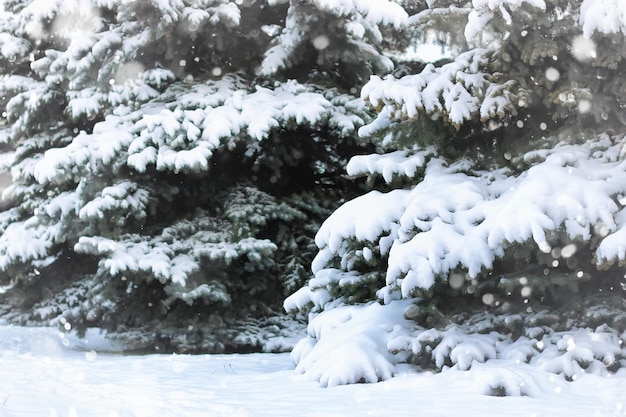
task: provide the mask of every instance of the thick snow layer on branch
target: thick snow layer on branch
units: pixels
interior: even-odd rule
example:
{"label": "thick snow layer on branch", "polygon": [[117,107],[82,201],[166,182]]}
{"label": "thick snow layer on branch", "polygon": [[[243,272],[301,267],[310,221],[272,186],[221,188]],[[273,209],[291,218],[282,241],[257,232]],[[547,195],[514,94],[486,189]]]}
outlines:
{"label": "thick snow layer on branch", "polygon": [[332,90],[321,91],[294,81],[288,81],[272,89],[257,86],[254,91],[248,92],[242,80],[235,77],[226,77],[219,81],[195,85],[182,91],[180,85],[174,85],[161,96],[151,101],[150,111],[136,112],[126,118],[131,120],[136,119],[132,131],[136,132],[137,137],[133,139],[128,148],[128,163],[140,172],[145,172],[147,165],[154,164],[158,170],[171,170],[176,172],[186,170],[202,171],[208,169],[208,162],[215,149],[223,145],[222,140],[231,142],[243,134],[260,141],[268,137],[272,130],[293,125],[304,125],[315,126],[325,122],[343,135],[351,134],[364,123],[365,111],[363,104],[355,98]]}
{"label": "thick snow layer on branch", "polygon": [[602,264],[610,264],[617,260],[620,265],[626,264],[626,208],[622,207],[619,212],[614,215],[616,225],[615,223],[614,231],[612,231],[607,235],[602,240],[596,251],[597,261]]}
{"label": "thick snow layer on branch", "polygon": [[585,36],[590,37],[597,31],[606,34],[617,33],[621,32],[626,35],[626,2],[619,0],[584,0],[581,5],[579,22],[583,27],[583,32]]}
{"label": "thick snow layer on branch", "polygon": [[80,91],[69,91],[67,94],[68,99],[67,111],[72,118],[77,119],[82,116],[92,117],[97,114],[101,113],[102,109],[102,102],[104,98],[102,94],[97,92],[95,88],[88,88]]}
{"label": "thick snow layer on branch", "polygon": [[361,241],[374,242],[380,239],[382,234],[397,233],[397,223],[405,208],[405,200],[411,193],[407,190],[395,190],[385,194],[374,191],[346,203],[334,212],[332,216],[323,223],[316,236],[315,242],[321,249],[311,265],[314,271],[322,270],[330,255],[344,253],[347,249],[345,243],[346,239],[355,239]]}
{"label": "thick snow layer on branch", "polygon": [[362,136],[372,134],[372,126],[380,124],[383,129],[389,122],[378,122],[379,119],[392,120],[414,119],[420,116],[441,117],[447,122],[458,128],[465,122],[477,116],[483,121],[491,119],[503,118],[508,114],[514,113],[516,108],[515,93],[515,84],[511,81],[500,83],[492,82],[489,75],[481,72],[481,67],[487,62],[489,51],[481,49],[475,49],[462,54],[454,62],[438,67],[430,64],[419,74],[406,76],[399,79],[389,76],[384,79],[374,75],[362,89],[361,97],[380,111],[375,122],[359,130]]}
{"label": "thick snow layer on branch", "polygon": [[0,53],[4,58],[12,61],[16,59],[16,56],[24,55],[28,50],[30,46],[28,42],[21,38],[16,37],[8,33],[0,33]]}
{"label": "thick snow layer on branch", "polygon": [[61,223],[48,224],[44,224],[36,217],[32,217],[25,221],[14,221],[5,228],[0,236],[0,270],[5,271],[17,263],[36,265],[37,261],[41,261],[50,257],[50,249],[56,244],[63,241],[65,233]]}
{"label": "thick snow layer on branch", "polygon": [[93,133],[89,134],[82,132],[67,146],[62,148],[54,148],[45,152],[44,157],[39,160],[35,166],[34,175],[39,184],[54,183],[61,183],[82,172],[97,172],[99,165],[104,164],[108,165],[115,161],[122,149],[128,146],[132,138],[128,125],[119,117],[111,116],[94,127]]}
{"label": "thick snow layer on branch", "polygon": [[[76,191],[65,191],[48,198],[45,205],[40,206],[32,216],[25,218],[18,208],[5,211],[0,214],[0,270],[6,270],[17,264],[36,265],[40,262],[53,259],[57,256],[52,254],[50,250],[60,243],[64,242],[67,236],[67,223],[76,218],[77,195]],[[15,187],[11,186],[6,191],[15,192]]]}
{"label": "thick snow layer on branch", "polygon": [[[36,165],[34,176],[42,184],[53,182],[62,182],[80,173],[97,171],[100,164],[109,165],[126,156],[128,165],[143,173],[150,164],[162,171],[206,171],[214,150],[221,146],[223,140],[234,141],[238,135],[247,135],[256,140],[263,140],[269,136],[271,130],[292,125],[304,125],[315,126],[326,122],[341,135],[350,135],[359,127],[364,124],[365,110],[363,103],[355,97],[341,94],[333,90],[319,91],[312,87],[289,81],[273,89],[258,87],[252,92],[247,92],[243,87],[241,80],[227,77],[220,81],[194,85],[183,92],[180,85],[174,85],[160,96],[151,99],[141,110],[108,117],[94,126],[93,133],[80,132],[67,147],[49,149]],[[97,111],[98,100],[91,96],[85,102],[73,100],[70,107],[79,114]]]}
{"label": "thick snow layer on branch", "polygon": [[[589,240],[600,224],[607,232],[598,249],[598,263],[624,259],[624,245],[620,239],[623,235],[624,219],[623,209],[617,202],[626,192],[626,163],[618,158],[620,146],[613,144],[610,138],[603,136],[582,145],[561,144],[553,149],[529,153],[528,159],[541,159],[533,166],[515,178],[508,171],[468,172],[464,161],[450,165],[440,158],[433,158],[427,163],[423,179],[411,190],[395,190],[387,193],[371,192],[346,203],[325,221],[315,238],[320,251],[313,264],[314,272],[322,271],[338,258],[344,266],[355,255],[354,242],[372,248],[379,244],[382,254],[392,241],[388,252],[387,285],[391,289],[399,287],[404,297],[409,297],[415,289],[428,289],[441,277],[458,268],[466,269],[471,277],[477,277],[483,268],[491,268],[495,259],[502,257],[511,244],[532,241],[541,252],[549,248],[547,232],[561,232],[571,239]],[[389,173],[384,165],[359,163],[361,172],[377,170],[382,176]],[[394,152],[389,158],[398,157]]]}
{"label": "thick snow layer on branch", "polygon": [[425,150],[412,153],[405,151],[397,151],[382,155],[375,154],[355,156],[351,158],[346,168],[347,173],[352,176],[379,174],[382,175],[386,182],[389,184],[396,175],[410,178],[414,177],[417,171],[425,166],[427,159],[436,154],[435,148],[429,148]]}
{"label": "thick snow layer on branch", "polygon": [[465,28],[465,35],[466,39],[471,40],[483,30],[494,17],[498,13],[509,24],[514,20],[512,14],[524,4],[535,7],[541,10],[545,10],[547,4],[542,0],[472,0],[473,9],[469,15],[468,22]]}

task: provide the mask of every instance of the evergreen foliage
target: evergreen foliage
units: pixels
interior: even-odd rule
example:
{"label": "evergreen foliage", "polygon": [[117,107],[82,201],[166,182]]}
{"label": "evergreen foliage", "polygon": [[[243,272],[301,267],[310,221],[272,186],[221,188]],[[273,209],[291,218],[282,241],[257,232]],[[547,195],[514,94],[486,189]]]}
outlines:
{"label": "evergreen foliage", "polygon": [[[578,372],[611,372],[626,365],[623,304],[626,219],[625,143],[626,7],[618,0],[430,0],[426,1],[314,0],[162,0],[129,2],[118,0],[6,0],[0,4],[0,167],[12,175],[0,216],[0,298],[4,317],[20,323],[46,322],[80,330],[93,325],[135,336],[138,349],[213,351],[284,349],[279,336],[289,333],[284,319],[273,317],[284,296],[300,288],[283,303],[288,311],[310,311],[309,334],[293,351],[298,368],[326,386],[391,378],[399,362],[437,369],[469,369],[475,362],[512,357],[573,380]],[[434,42],[441,46],[441,59],[411,58],[413,50]],[[503,387],[490,380],[491,393],[524,393],[510,377]]]}
{"label": "evergreen foliage", "polygon": [[355,183],[348,180],[342,170],[349,156],[369,146],[355,143],[356,130],[369,120],[370,113],[357,94],[361,84],[375,71],[391,71],[391,61],[382,54],[383,32],[400,25],[407,18],[400,6],[363,2],[294,1],[162,0],[132,2],[113,0],[6,0],[0,6],[0,104],[3,108],[0,139],[6,153],[2,167],[11,173],[12,183],[3,194],[10,207],[0,214],[0,296],[12,321],[56,323],[82,331],[92,325],[115,331],[146,331],[165,340],[162,349],[213,350],[259,349],[259,323],[280,333],[268,317],[276,313],[285,295],[304,284],[314,252],[313,236],[322,219],[346,196],[355,195]]}
{"label": "evergreen foliage", "polygon": [[[287,310],[310,310],[309,336],[293,350],[299,369],[326,385],[383,380],[394,374],[394,364],[410,361],[438,369],[467,369],[474,363],[509,355],[500,343],[557,345],[546,368],[570,378],[582,368],[615,370],[625,365],[623,305],[625,249],[624,242],[626,205],[624,87],[626,68],[626,8],[618,1],[477,0],[470,2],[443,1],[415,2],[405,23],[406,33],[422,33],[416,40],[431,38],[441,43],[446,59],[430,63],[410,62],[409,51],[392,54],[408,60],[401,73],[371,77],[360,94],[377,115],[358,131],[362,139],[376,143],[378,153],[353,156],[346,168],[351,177],[368,177],[371,191],[343,204],[324,223],[315,237],[319,252],[312,263],[315,278],[285,301]],[[555,341],[553,331],[577,328],[593,333],[597,330],[612,346],[604,356],[592,347],[582,352]],[[577,323],[560,309],[577,304],[591,308],[587,301],[597,296],[613,309],[603,324],[581,318]],[[483,310],[493,315],[484,329],[478,329],[466,314]],[[351,351],[363,361],[342,367],[331,366]],[[547,317],[548,332],[532,333],[536,317]],[[543,350],[530,348],[526,363]],[[358,333],[349,340],[338,334],[342,332]],[[616,326],[609,331],[595,329],[604,324]]]}

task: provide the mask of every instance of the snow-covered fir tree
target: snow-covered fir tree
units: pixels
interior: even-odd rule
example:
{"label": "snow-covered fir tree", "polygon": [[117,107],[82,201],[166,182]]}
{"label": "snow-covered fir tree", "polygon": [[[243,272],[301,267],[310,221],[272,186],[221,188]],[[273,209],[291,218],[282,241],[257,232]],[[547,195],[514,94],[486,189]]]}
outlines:
{"label": "snow-covered fir tree", "polygon": [[[320,249],[312,265],[315,277],[285,301],[286,309],[311,311],[308,335],[292,352],[299,369],[325,385],[377,381],[392,377],[398,363],[411,363],[437,370],[470,368],[473,364],[495,358],[528,362],[572,380],[582,372],[608,373],[626,365],[626,313],[624,307],[626,248],[626,47],[626,3],[616,0],[472,0],[413,1],[403,26],[414,33],[414,45],[408,49],[387,51],[389,56],[407,61],[392,75],[370,77],[360,95],[378,115],[358,131],[362,140],[376,143],[377,153],[353,156],[346,168],[350,176],[367,178],[370,191],[343,204],[323,223],[314,240]],[[493,393],[524,395],[526,382],[505,376],[489,382]],[[418,53],[425,42],[442,46],[436,62],[427,62]]]}
{"label": "snow-covered fir tree", "polygon": [[371,115],[358,93],[371,74],[385,74],[393,69],[392,61],[380,52],[389,36],[383,34],[406,23],[407,14],[397,3],[354,1],[153,0],[149,1],[87,0],[5,0],[0,3],[0,84],[2,168],[11,173],[12,183],[3,193],[7,209],[0,214],[0,265],[4,316],[21,323],[41,321],[75,329],[92,326],[147,335],[146,346],[154,346],[154,336],[163,342],[161,348],[213,351],[259,347],[262,341],[255,324],[266,325],[268,335],[280,333],[280,323],[266,319],[281,308],[283,298],[305,283],[315,251],[313,237],[320,224],[346,195],[354,196],[355,181],[348,181],[343,168],[349,156],[366,150],[353,139]]}

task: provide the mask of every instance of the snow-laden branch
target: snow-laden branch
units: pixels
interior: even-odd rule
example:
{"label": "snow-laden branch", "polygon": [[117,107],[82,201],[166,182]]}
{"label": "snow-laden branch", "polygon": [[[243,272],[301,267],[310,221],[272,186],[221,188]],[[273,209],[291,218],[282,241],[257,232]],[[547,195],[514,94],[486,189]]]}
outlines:
{"label": "snow-laden branch", "polygon": [[[13,209],[0,213],[0,271],[6,271],[17,264],[36,266],[42,263],[48,263],[57,258],[52,249],[66,240],[70,222],[76,217],[77,194],[73,191],[66,191],[50,198],[45,206],[36,210],[35,214],[24,219],[19,209]],[[39,202],[35,197],[31,203],[36,206]],[[79,228],[79,223],[74,227]]]}
{"label": "snow-laden branch", "polygon": [[315,88],[292,81],[282,84],[273,90],[261,87],[249,93],[245,90],[240,80],[227,77],[223,80],[195,85],[181,92],[176,84],[156,98],[147,102],[141,110],[116,116],[110,116],[105,120],[96,124],[92,133],[81,132],[67,147],[50,149],[36,164],[34,176],[42,184],[52,181],[60,182],[87,172],[97,172],[99,166],[119,163],[121,158],[127,158],[128,165],[139,172],[145,172],[149,164],[161,171],[206,171],[214,150],[221,146],[223,140],[234,141],[240,136],[247,136],[259,141],[267,138],[272,130],[298,125],[318,126],[324,123],[333,128],[342,136],[348,136],[364,123],[365,111],[363,103],[351,96],[339,94],[333,90],[320,91]]}
{"label": "snow-laden branch", "polygon": [[584,0],[581,5],[580,10],[580,16],[579,21],[583,28],[583,32],[586,37],[591,37],[596,32],[600,32],[605,34],[620,33],[626,34],[626,3],[620,0]]}
{"label": "snow-laden branch", "polygon": [[119,242],[100,237],[81,237],[74,249],[80,253],[88,253],[104,257],[99,266],[112,276],[118,276],[123,274],[144,273],[157,279],[162,279],[164,283],[169,281],[183,285],[188,275],[198,269],[199,265],[185,253],[177,253],[177,249],[162,241],[141,240],[135,241],[127,240]]}
{"label": "snow-laden branch", "polygon": [[128,127],[121,118],[112,116],[99,123],[90,134],[83,132],[76,136],[70,144],[62,148],[53,148],[46,151],[43,157],[37,161],[34,170],[34,177],[41,184],[52,183],[62,183],[71,179],[77,175],[84,175],[97,172],[100,166],[114,164],[122,150],[128,146],[132,139]]}
{"label": "snow-laden branch", "polygon": [[483,66],[487,64],[491,52],[483,49],[475,49],[459,55],[455,62],[438,67],[428,64],[420,74],[406,76],[399,79],[389,76],[384,79],[374,75],[363,88],[361,94],[362,98],[379,110],[377,120],[359,130],[359,135],[367,136],[378,130],[387,126],[389,122],[422,117],[441,117],[446,122],[458,128],[464,123],[475,118],[485,121],[505,117],[516,112],[517,102],[516,98],[521,92],[513,81],[497,82],[492,75],[482,72]]}
{"label": "snow-laden branch", "polygon": [[471,40],[484,30],[491,20],[497,15],[498,13],[507,24],[512,24],[515,12],[524,5],[528,5],[536,8],[540,10],[546,10],[546,3],[542,0],[472,0],[473,9],[468,18],[468,22],[465,28],[465,35],[466,39]]}
{"label": "snow-laden branch", "polygon": [[103,188],[99,194],[91,199],[78,210],[78,214],[79,218],[88,221],[93,218],[102,219],[109,215],[113,216],[117,213],[122,212],[129,216],[132,212],[132,217],[134,221],[147,217],[147,207],[150,197],[148,190],[140,188],[138,184],[125,180],[113,185]]}
{"label": "snow-laden branch", "polygon": [[[260,67],[260,73],[264,75],[271,75],[282,69],[291,67],[299,60],[297,56],[305,46],[307,42],[312,42],[322,55],[327,47],[326,43],[339,36],[347,37],[352,48],[356,51],[355,55],[365,56],[377,66],[389,70],[393,67],[392,62],[375,48],[382,40],[381,26],[404,27],[408,21],[408,14],[399,4],[393,1],[343,0],[317,0],[292,5],[289,9],[283,30],[275,40],[273,46],[266,51],[264,59]],[[335,30],[327,33],[310,33],[301,29],[313,26],[309,21],[321,12],[327,14],[329,21],[336,20]],[[309,8],[317,9],[312,12]],[[322,43],[316,43],[322,39]]]}
{"label": "snow-laden branch", "polygon": [[416,26],[416,27],[432,23],[433,18],[441,17],[446,18],[452,15],[465,16],[469,14],[474,9],[452,5],[448,7],[429,8],[409,17],[407,22],[409,26]]}
{"label": "snow-laden branch", "polygon": [[[593,236],[600,239],[596,261],[601,264],[617,260],[624,261],[625,253],[621,238],[624,234],[624,208],[616,202],[626,193],[626,162],[619,159],[620,147],[605,135],[595,141],[580,145],[561,144],[553,149],[528,154],[528,159],[541,158],[539,162],[518,176],[512,176],[508,170],[488,171],[469,171],[463,161],[449,166],[443,159],[434,157],[426,165],[423,179],[410,190],[396,190],[386,193],[374,191],[346,203],[332,214],[321,227],[315,239],[320,251],[313,264],[314,273],[319,273],[339,263],[344,268],[353,264],[355,257],[364,259],[368,250],[383,256],[387,255],[386,284],[389,290],[400,288],[403,296],[408,297],[417,289],[429,289],[438,277],[444,277],[459,268],[467,271],[470,277],[476,278],[484,269],[491,269],[495,260],[504,257],[512,244],[533,241],[539,251],[550,252],[549,232],[558,232],[572,241],[578,240],[589,241]],[[371,164],[367,170],[378,168],[381,175],[389,175],[384,165]],[[602,229],[602,235],[595,236]]]}
{"label": "snow-laden branch", "polygon": [[413,178],[420,169],[424,167],[428,159],[436,155],[437,151],[434,147],[430,147],[424,150],[415,152],[403,151],[397,151],[381,155],[377,154],[353,156],[350,160],[346,168],[347,173],[352,176],[371,175],[381,175],[387,183],[390,183],[395,176]]}
{"label": "snow-laden branch", "polygon": [[196,85],[184,92],[178,92],[176,87],[164,93],[165,101],[171,97],[172,102],[160,104],[160,99],[154,100],[155,107],[150,114],[140,115],[133,128],[137,135],[128,148],[128,164],[142,173],[149,164],[154,164],[158,170],[180,171],[185,170],[206,170],[213,151],[225,141],[232,142],[242,135],[258,141],[266,139],[272,130],[298,125],[307,125],[313,127],[326,123],[341,135],[346,137],[365,122],[365,108],[355,97],[339,94],[333,90],[321,91],[290,80],[274,89],[259,87],[249,93],[242,84],[242,80],[227,77],[219,81]]}
{"label": "snow-laden branch", "polygon": [[94,236],[84,236],[79,239],[74,248],[75,252],[96,255],[101,258],[99,265],[99,273],[111,276],[141,275],[142,279],[159,280],[164,284],[175,285],[184,288],[190,276],[199,271],[203,261],[207,261],[228,264],[241,257],[255,260],[262,259],[276,250],[276,245],[268,240],[248,238],[233,242],[228,242],[229,224],[207,217],[200,217],[191,221],[182,221],[164,229],[160,235],[148,236],[129,234],[116,239]]}

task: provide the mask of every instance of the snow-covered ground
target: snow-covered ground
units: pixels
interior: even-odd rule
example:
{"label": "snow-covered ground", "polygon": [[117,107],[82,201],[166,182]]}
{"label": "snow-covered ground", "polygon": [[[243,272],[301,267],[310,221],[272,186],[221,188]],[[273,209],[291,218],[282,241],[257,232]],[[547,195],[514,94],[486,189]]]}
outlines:
{"label": "snow-covered ground", "polygon": [[[321,417],[356,416],[526,416],[610,417],[626,416],[626,375],[622,374],[605,377],[581,375],[573,382],[567,382],[558,376],[534,370],[523,365],[493,361],[475,366],[469,371],[448,371],[440,374],[420,373],[409,370],[386,382],[322,388],[295,372],[289,354],[211,355],[159,355],[131,356],[112,353],[116,348],[91,331],[86,341],[64,336],[53,329],[38,329],[0,326],[0,417],[73,417],[96,416],[110,417],[263,416],[317,416]],[[483,394],[484,386],[494,375],[515,376],[534,385],[530,396],[496,397]]]}

